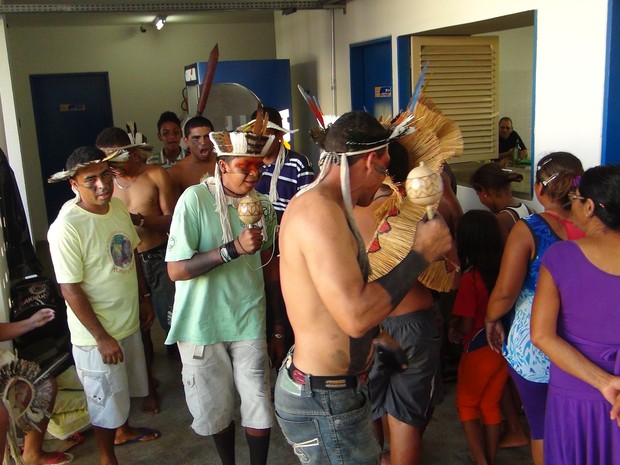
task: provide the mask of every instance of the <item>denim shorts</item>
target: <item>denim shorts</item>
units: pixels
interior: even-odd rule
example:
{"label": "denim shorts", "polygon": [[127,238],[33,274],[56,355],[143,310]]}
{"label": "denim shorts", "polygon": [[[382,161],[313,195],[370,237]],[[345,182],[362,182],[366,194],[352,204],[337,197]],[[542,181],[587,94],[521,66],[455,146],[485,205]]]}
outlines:
{"label": "denim shorts", "polygon": [[370,405],[366,387],[360,384],[356,389],[311,389],[309,383],[302,385],[292,380],[288,371],[283,365],[279,373],[275,390],[275,404],[277,420],[286,438],[302,464],[331,465],[379,465],[381,450],[375,436],[370,414]]}

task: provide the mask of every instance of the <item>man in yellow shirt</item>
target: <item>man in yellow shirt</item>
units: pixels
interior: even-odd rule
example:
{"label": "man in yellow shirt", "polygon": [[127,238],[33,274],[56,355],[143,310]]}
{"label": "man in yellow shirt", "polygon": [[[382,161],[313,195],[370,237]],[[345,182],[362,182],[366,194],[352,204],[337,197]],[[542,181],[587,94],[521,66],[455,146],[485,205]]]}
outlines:
{"label": "man in yellow shirt", "polygon": [[160,432],[145,428],[131,428],[128,423],[130,396],[143,397],[148,391],[144,354],[139,329],[152,325],[154,313],[142,274],[139,261],[135,260],[135,249],[139,240],[126,208],[120,200],[112,198],[113,176],[106,161],[115,155],[106,155],[95,147],[79,147],[68,157],[65,171],[53,176],[53,180],[68,180],[77,197],[65,204],[48,232],[51,256],[57,280],[68,307],[68,320],[76,368],[86,394],[89,412],[100,452],[102,465],[119,465],[114,451],[115,439],[117,443],[141,442],[159,438]]}

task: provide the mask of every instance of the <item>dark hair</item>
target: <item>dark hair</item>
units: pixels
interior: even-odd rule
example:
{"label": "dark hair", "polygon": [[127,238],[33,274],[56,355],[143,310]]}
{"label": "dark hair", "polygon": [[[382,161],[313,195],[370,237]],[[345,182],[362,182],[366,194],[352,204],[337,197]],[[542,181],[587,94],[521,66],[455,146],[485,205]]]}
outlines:
{"label": "dark hair", "polygon": [[594,211],[594,215],[607,227],[615,231],[620,231],[620,165],[610,165],[590,168],[583,174],[579,187],[579,192],[581,196],[592,200],[595,206]]}
{"label": "dark hair", "polygon": [[390,156],[390,162],[388,166],[389,173],[393,181],[399,183],[404,183],[406,180],[409,172],[408,153],[403,145],[396,141],[391,141],[388,146],[388,152]]}
{"label": "dark hair", "polygon": [[501,118],[500,117],[498,124],[498,125],[502,123],[504,121],[509,121],[512,127],[513,123],[510,117],[505,116]]}
{"label": "dark hair", "polygon": [[94,146],[83,146],[78,148],[77,148],[71,153],[67,159],[65,167],[66,170],[72,170],[75,166],[86,163],[101,160],[107,156],[101,150]]}
{"label": "dark hair", "polygon": [[[373,116],[365,112],[355,111],[346,113],[338,118],[328,129],[324,141],[323,149],[329,152],[337,152],[341,153],[346,152],[364,150],[371,150],[374,145],[379,145],[380,142],[386,142],[389,135],[387,130]],[[349,164],[351,165],[367,154],[363,154],[360,156],[348,157]]]}
{"label": "dark hair", "polygon": [[580,160],[572,154],[567,152],[554,152],[545,156],[538,162],[536,170],[536,182],[542,184],[544,191],[552,200],[561,205],[566,210],[570,210],[570,202],[568,196],[570,192],[575,190],[575,178],[583,174],[583,168]]}
{"label": "dark hair", "polygon": [[104,148],[117,146],[121,147],[132,144],[127,132],[122,129],[115,127],[110,127],[102,130],[98,135],[94,144],[98,147],[104,147]]}
{"label": "dark hair", "polygon": [[158,133],[159,133],[163,124],[169,122],[173,123],[179,126],[180,127],[181,126],[181,122],[175,113],[171,111],[166,111],[161,114],[157,123],[157,127]]}
{"label": "dark hair", "polygon": [[485,210],[470,210],[462,216],[458,223],[456,236],[457,250],[462,269],[475,268],[481,275],[490,294],[494,286],[499,272],[503,248],[503,242],[498,220],[494,214]]}
{"label": "dark hair", "polygon": [[511,182],[519,182],[523,180],[523,176],[518,173],[502,169],[498,163],[486,163],[479,167],[471,176],[470,181],[473,189],[478,192],[482,191],[483,189],[499,191],[509,190]]}
{"label": "dark hair", "polygon": [[185,124],[183,128],[185,138],[188,137],[192,129],[200,127],[209,127],[213,132],[214,128],[213,123],[208,119],[204,117],[200,116],[196,116],[189,119]]}
{"label": "dark hair", "polygon": [[[269,117],[269,121],[270,121],[279,126],[282,127],[282,118],[278,110],[272,107],[264,107],[263,110],[267,113]],[[255,119],[257,115],[258,110],[256,110],[251,114],[251,119]]]}

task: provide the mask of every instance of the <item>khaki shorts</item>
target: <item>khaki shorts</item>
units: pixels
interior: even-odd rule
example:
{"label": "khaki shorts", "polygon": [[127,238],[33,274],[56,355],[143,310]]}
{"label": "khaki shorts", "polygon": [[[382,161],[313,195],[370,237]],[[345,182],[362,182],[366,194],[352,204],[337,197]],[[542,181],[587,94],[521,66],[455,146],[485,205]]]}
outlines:
{"label": "khaki shorts", "polygon": [[140,331],[137,331],[130,336],[118,342],[124,354],[124,362],[116,364],[104,364],[100,353],[96,346],[73,346],[73,355],[78,376],[83,386],[86,397],[89,414],[93,426],[109,429],[114,429],[124,424],[128,419],[130,404],[130,397],[145,397],[148,393],[148,383],[144,352]]}
{"label": "khaki shorts", "polygon": [[265,339],[244,341],[224,342],[207,345],[196,345],[178,341],[179,350],[183,364],[182,373],[187,405],[193,417],[192,427],[198,435],[209,436],[221,432],[234,420],[235,388],[241,399],[241,418],[242,426],[247,428],[262,429],[272,428],[273,422],[268,360]]}

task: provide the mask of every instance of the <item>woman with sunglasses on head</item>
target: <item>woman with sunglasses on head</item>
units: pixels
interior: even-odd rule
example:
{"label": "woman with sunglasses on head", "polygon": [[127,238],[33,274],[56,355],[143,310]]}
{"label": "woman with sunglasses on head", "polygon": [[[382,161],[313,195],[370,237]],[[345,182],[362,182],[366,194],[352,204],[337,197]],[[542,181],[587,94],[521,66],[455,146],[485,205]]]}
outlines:
{"label": "woman with sunglasses on head", "polygon": [[[498,278],[489,300],[486,318],[486,327],[488,343],[495,351],[503,353],[509,364],[509,372],[519,392],[529,424],[532,454],[535,465],[543,465],[543,446],[545,405],[549,375],[549,359],[530,342],[530,323],[531,309],[541,258],[550,245],[558,241],[582,237],[583,233],[569,221],[570,203],[568,196],[575,188],[576,179],[584,172],[581,163],[573,154],[565,152],[554,152],[542,158],[537,166],[534,190],[537,199],[544,208],[544,212],[519,220],[512,229],[506,241]],[[501,318],[515,306],[514,320],[508,334],[504,333]]]}
{"label": "woman with sunglasses on head", "polygon": [[601,465],[620,464],[620,418],[620,321],[617,316],[617,308],[620,301],[620,166],[601,166],[587,170],[582,178],[577,191],[572,195],[572,219],[586,233],[583,239],[553,245],[543,259],[532,314],[531,340],[551,359],[550,378],[545,425],[555,432],[545,440],[545,461],[550,464]]}

